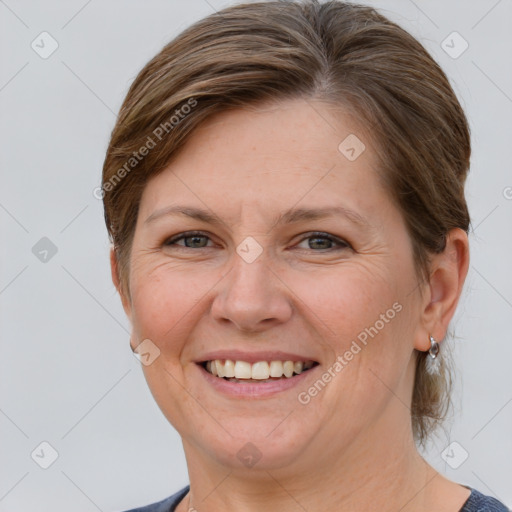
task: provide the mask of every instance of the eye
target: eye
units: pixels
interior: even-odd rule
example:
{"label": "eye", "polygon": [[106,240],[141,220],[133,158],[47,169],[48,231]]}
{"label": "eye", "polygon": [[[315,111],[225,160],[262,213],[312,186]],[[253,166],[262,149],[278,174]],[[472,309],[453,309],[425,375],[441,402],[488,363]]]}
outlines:
{"label": "eye", "polygon": [[308,247],[306,247],[310,249],[329,250],[340,250],[347,249],[351,248],[350,244],[343,240],[327,233],[319,232],[314,232],[303,238],[300,243],[308,241]]}
{"label": "eye", "polygon": [[[191,231],[193,232],[188,232],[177,235],[168,239],[164,242],[164,246],[178,246],[186,248],[202,248],[207,247],[208,240],[210,240],[210,238],[202,232],[196,231]],[[178,244],[177,242],[183,241],[183,244]]]}
{"label": "eye", "polygon": [[[308,249],[313,249],[317,252],[321,252],[333,250],[340,250],[352,248],[349,243],[339,238],[324,232],[314,232],[303,238],[300,243],[296,246],[300,248],[300,244],[308,241],[308,247],[301,247]],[[209,236],[203,232],[199,231],[193,231],[189,232],[181,233],[166,240],[163,245],[168,247],[173,246],[196,249],[211,247],[211,245],[207,245],[211,240]]]}

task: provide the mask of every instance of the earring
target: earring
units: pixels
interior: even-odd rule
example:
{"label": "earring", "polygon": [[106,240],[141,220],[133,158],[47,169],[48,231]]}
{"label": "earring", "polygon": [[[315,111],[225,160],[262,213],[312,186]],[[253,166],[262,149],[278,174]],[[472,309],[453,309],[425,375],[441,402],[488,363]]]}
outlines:
{"label": "earring", "polygon": [[431,346],[427,355],[425,364],[427,373],[430,375],[439,375],[440,371],[440,367],[441,365],[440,360],[438,356],[439,352],[439,344],[431,335],[430,338]]}

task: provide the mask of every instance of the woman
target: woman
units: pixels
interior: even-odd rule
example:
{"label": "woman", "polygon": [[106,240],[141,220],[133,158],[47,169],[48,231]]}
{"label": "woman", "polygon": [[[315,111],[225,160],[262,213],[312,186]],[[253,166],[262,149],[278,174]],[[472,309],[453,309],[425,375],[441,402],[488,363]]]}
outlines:
{"label": "woman", "polygon": [[113,245],[111,255],[112,277],[132,326],[131,348],[140,355],[148,385],[162,412],[182,437],[191,484],[164,501],[135,510],[160,511],[280,510],[337,511],[506,511],[504,504],[440,475],[417,452],[442,418],[447,406],[449,377],[443,342],[467,275],[469,217],[463,188],[469,165],[470,139],[466,118],[444,73],[415,38],[370,8],[344,2],[257,2],[231,7],[198,22],[178,36],[145,66],[130,88],[112,134],[103,169],[105,219]]}

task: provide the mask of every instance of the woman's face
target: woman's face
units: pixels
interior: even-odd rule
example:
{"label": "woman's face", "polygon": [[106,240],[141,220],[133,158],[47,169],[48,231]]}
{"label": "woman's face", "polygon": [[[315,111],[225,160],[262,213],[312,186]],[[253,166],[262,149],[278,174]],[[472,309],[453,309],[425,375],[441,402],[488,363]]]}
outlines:
{"label": "woman's face", "polygon": [[[145,340],[145,376],[158,405],[183,438],[187,457],[198,457],[210,463],[242,468],[308,467],[333,462],[330,458],[363,446],[368,451],[385,436],[410,428],[409,402],[413,383],[413,348],[428,338],[421,326],[421,302],[413,262],[411,242],[402,217],[377,178],[375,149],[346,115],[335,113],[323,103],[295,100],[264,108],[226,112],[216,116],[196,131],[176,160],[148,183],[142,196],[130,260],[131,301],[124,304],[133,326],[132,348]],[[232,360],[223,371],[237,371],[238,382],[210,374],[204,367],[206,360]],[[265,379],[270,370],[275,376],[296,367],[284,361],[315,363],[297,376]]]}

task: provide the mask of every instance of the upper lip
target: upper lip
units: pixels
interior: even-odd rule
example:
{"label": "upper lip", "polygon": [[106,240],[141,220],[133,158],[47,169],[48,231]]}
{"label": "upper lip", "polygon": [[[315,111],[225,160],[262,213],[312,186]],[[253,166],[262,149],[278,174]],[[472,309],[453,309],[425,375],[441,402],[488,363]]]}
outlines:
{"label": "upper lip", "polygon": [[207,361],[218,360],[224,360],[243,361],[251,363],[255,363],[261,361],[306,361],[311,361],[318,362],[315,358],[294,353],[279,351],[268,351],[246,352],[239,350],[218,350],[216,351],[207,353],[194,361],[197,363],[203,363]]}

